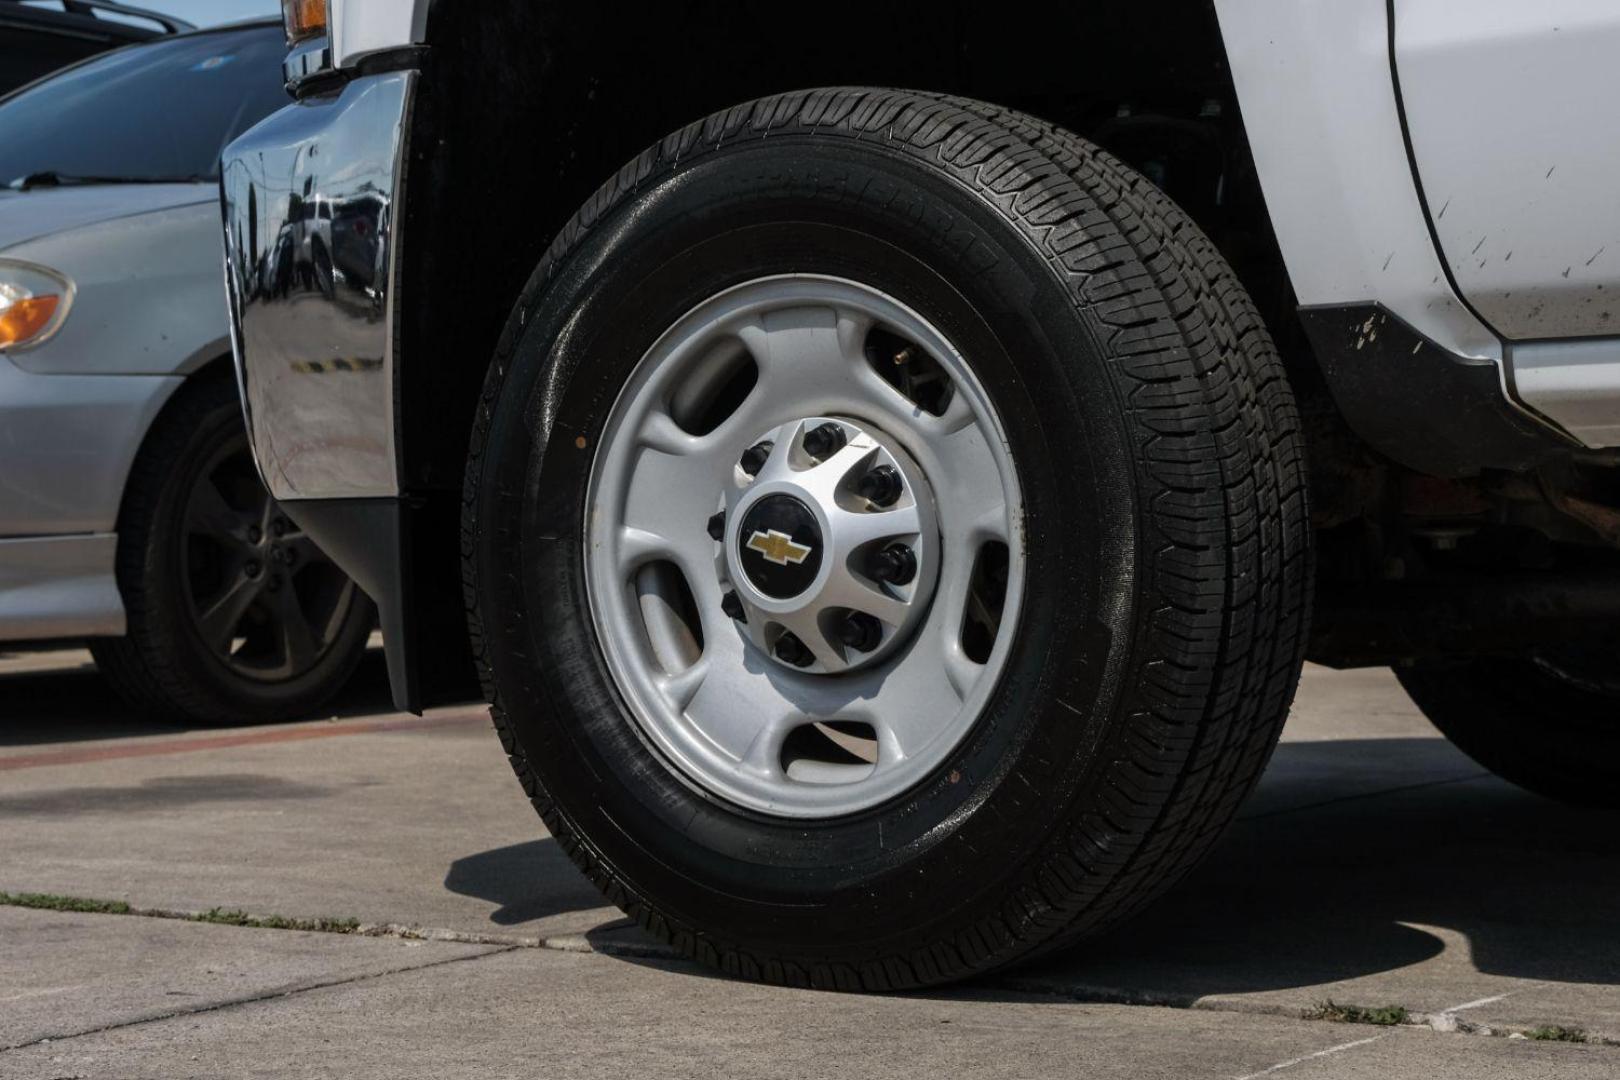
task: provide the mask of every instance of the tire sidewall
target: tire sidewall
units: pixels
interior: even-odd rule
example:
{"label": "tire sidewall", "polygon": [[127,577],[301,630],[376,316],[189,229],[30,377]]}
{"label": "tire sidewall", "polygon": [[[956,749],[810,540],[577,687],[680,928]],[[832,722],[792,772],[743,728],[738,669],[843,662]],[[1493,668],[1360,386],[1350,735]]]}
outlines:
{"label": "tire sidewall", "polygon": [[[481,582],[480,615],[497,695],[528,763],[573,830],[630,890],[651,892],[674,920],[695,915],[746,940],[814,952],[829,923],[877,941],[920,926],[979,920],[1005,901],[1014,868],[1034,857],[1074,808],[1052,805],[1051,792],[1082,792],[1107,759],[1137,599],[1132,579],[1137,508],[1122,400],[1101,358],[1100,334],[1037,249],[991,202],[899,151],[830,138],[774,137],[721,150],[648,184],[530,282],[497,362],[504,382],[481,453],[474,557]],[[865,813],[819,823],[764,818],[707,796],[668,765],[637,728],[608,673],[589,613],[582,537],[593,456],[611,408],[640,358],[663,331],[707,297],[745,280],[792,271],[846,277],[883,290],[936,326],[970,362],[999,414],[1023,489],[1026,584],[1020,623],[1000,683],[974,729],[935,775],[899,799]],[[896,905],[896,889],[929,903]]]}

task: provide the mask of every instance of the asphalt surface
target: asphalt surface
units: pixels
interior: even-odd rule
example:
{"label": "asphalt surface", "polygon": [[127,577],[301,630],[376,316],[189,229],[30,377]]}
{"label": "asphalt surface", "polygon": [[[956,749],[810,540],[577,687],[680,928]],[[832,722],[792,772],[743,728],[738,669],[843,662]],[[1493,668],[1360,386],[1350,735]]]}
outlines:
{"label": "asphalt surface", "polygon": [[[943,992],[878,997],[781,990],[721,980],[669,956],[599,899],[547,836],[511,776],[482,708],[452,708],[419,719],[391,713],[377,657],[327,720],[279,727],[186,730],[139,722],[125,714],[80,653],[0,655],[0,892],[125,902],[133,914],[46,911],[0,903],[0,1078],[243,1076],[681,1076],[1492,1077],[1620,1077],[1620,815],[1571,810],[1497,782],[1449,746],[1414,710],[1387,672],[1308,671],[1293,718],[1261,788],[1214,856],[1153,910],[1106,938],[1044,965]],[[359,934],[223,925],[175,917],[210,911],[363,924]],[[1406,1023],[1387,1026],[1304,1018],[1326,1004],[1405,1009]],[[1583,1043],[1521,1037],[1582,1032]]]}

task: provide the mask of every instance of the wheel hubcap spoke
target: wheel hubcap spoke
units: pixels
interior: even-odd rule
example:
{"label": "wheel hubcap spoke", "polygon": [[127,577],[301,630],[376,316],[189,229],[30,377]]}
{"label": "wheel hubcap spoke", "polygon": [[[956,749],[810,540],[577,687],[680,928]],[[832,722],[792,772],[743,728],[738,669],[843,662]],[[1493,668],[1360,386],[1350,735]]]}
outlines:
{"label": "wheel hubcap spoke", "polygon": [[251,578],[244,572],[237,575],[223,593],[210,603],[198,618],[199,630],[208,646],[222,656],[229,655],[236,632],[253,601],[259,597],[263,587],[262,581]]}
{"label": "wheel hubcap spoke", "polygon": [[897,759],[913,759],[950,728],[950,718],[962,708],[963,697],[954,687],[942,665],[925,651],[910,657],[899,666],[874,700],[867,705],[866,714],[877,729],[881,743]]}
{"label": "wheel hubcap spoke", "polygon": [[285,587],[279,592],[278,613],[280,625],[280,633],[286,664],[290,671],[302,671],[313,663],[319,651],[319,642],[293,589]]}
{"label": "wheel hubcap spoke", "polygon": [[766,398],[793,402],[802,411],[815,411],[818,400],[835,407],[844,396],[860,391],[857,365],[861,360],[852,344],[863,335],[858,318],[840,315],[832,306],[806,305],[768,313],[742,328],[738,334],[760,367],[760,390]]}
{"label": "wheel hubcap spoke", "polygon": [[845,555],[850,555],[869,544],[879,541],[914,536],[923,529],[923,519],[915,505],[869,512],[852,512],[837,508],[835,534]]}

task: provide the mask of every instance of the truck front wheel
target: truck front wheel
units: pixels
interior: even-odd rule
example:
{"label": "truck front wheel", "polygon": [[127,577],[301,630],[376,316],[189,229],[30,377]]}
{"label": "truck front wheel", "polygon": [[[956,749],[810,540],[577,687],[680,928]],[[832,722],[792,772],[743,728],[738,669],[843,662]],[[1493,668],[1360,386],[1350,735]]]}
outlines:
{"label": "truck front wheel", "polygon": [[896,989],[952,980],[1019,960],[1115,923],[1175,881],[1214,841],[1265,766],[1295,689],[1308,617],[1309,539],[1300,438],[1292,398],[1270,338],[1231,271],[1200,231],[1149,182],[1092,146],[1026,117],[974,102],[909,92],[853,89],[792,93],[737,107],[676,132],[629,163],[582,208],[544,257],[513,313],[487,379],[468,469],[463,538],[474,641],[496,723],[518,776],[561,847],[628,915],[687,955],[748,978],[837,988]]}

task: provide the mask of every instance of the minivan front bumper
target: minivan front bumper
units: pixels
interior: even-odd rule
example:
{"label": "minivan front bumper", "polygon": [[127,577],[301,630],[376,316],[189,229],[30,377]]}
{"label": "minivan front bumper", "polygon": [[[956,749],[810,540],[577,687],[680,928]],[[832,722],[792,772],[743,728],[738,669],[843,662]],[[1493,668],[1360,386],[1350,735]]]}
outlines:
{"label": "minivan front bumper", "polygon": [[227,146],[222,157],[221,178],[226,280],[235,363],[254,455],[266,486],[287,511],[375,601],[379,609],[394,699],[399,708],[420,709],[418,650],[413,647],[412,503],[403,497],[396,437],[394,329],[402,178],[410,116],[418,75],[413,70],[392,70],[348,79],[328,94],[303,98],[267,118]]}

